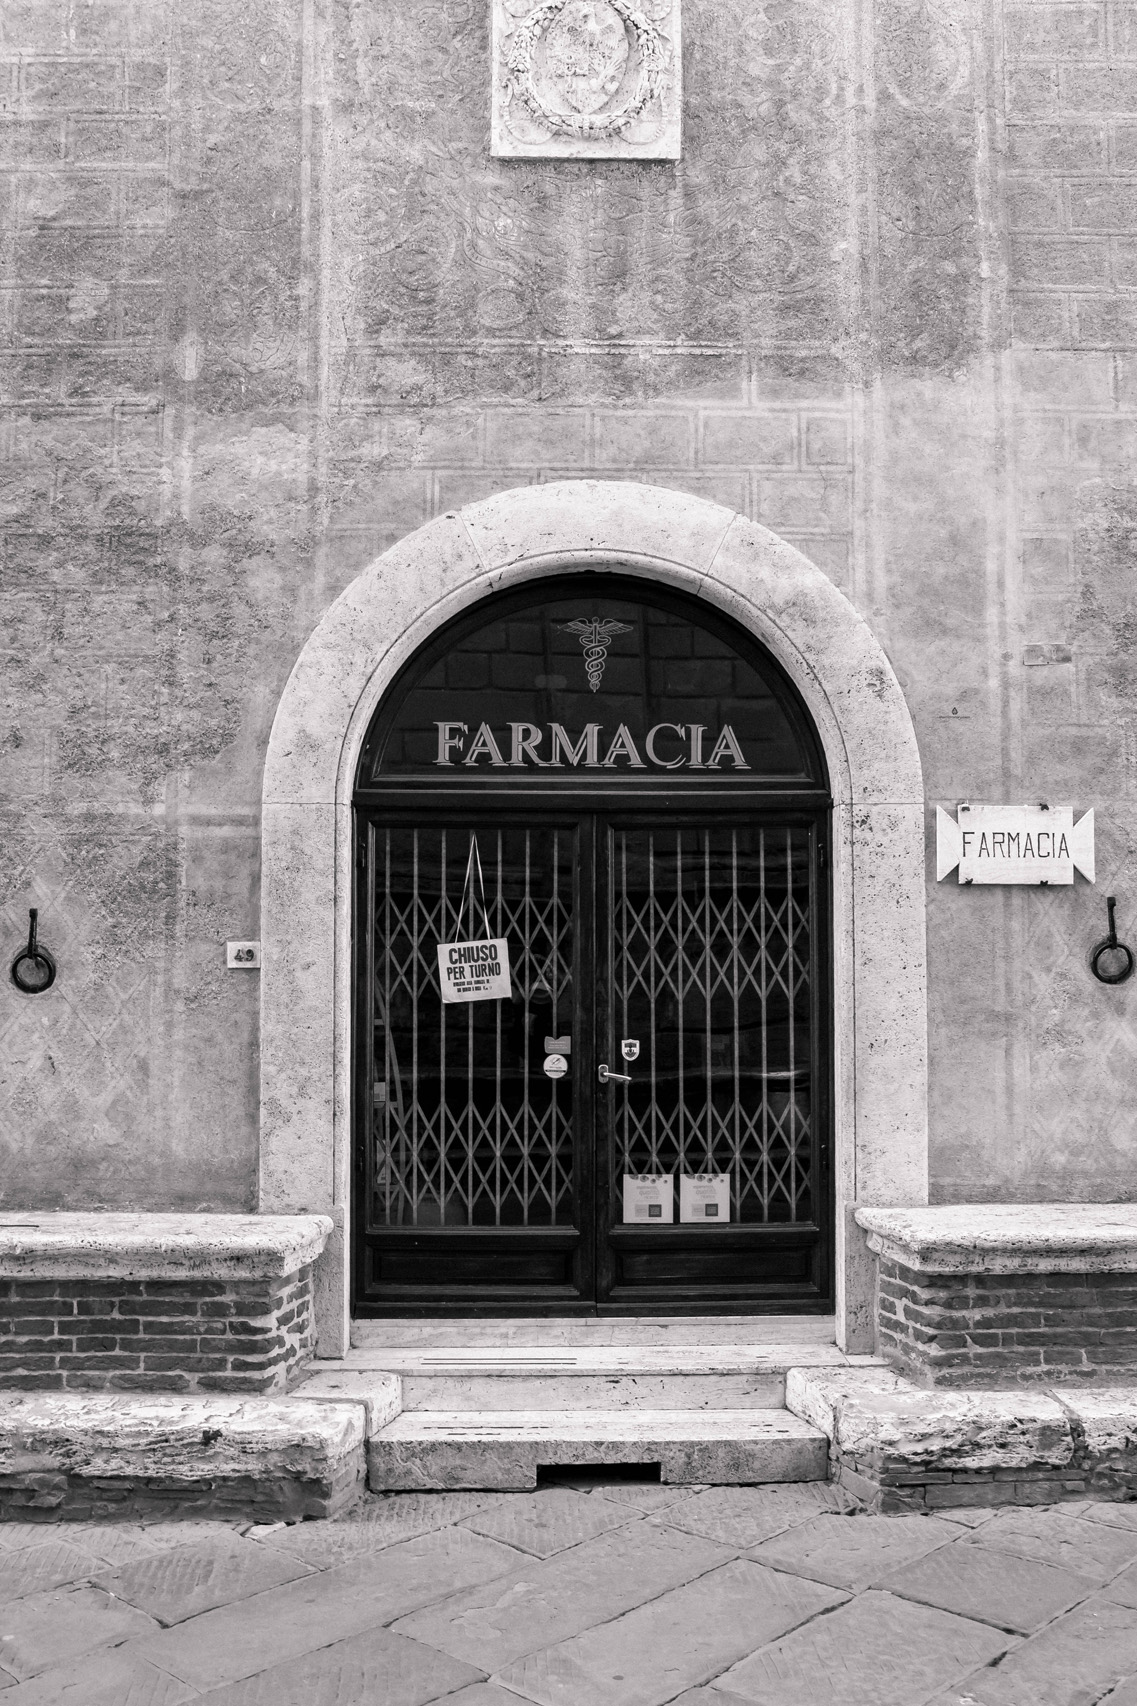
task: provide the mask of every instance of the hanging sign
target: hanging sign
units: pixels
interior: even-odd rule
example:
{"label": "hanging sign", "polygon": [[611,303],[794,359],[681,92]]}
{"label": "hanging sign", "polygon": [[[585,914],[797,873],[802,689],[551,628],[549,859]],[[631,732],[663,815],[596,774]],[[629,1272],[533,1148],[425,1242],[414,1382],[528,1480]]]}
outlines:
{"label": "hanging sign", "polygon": [[730,1175],[703,1174],[680,1177],[680,1223],[705,1222],[730,1223]]}
{"label": "hanging sign", "polygon": [[669,1224],[673,1222],[673,1175],[623,1175],[623,1223],[644,1223]]}
{"label": "hanging sign", "polygon": [[489,938],[481,940],[438,945],[437,949],[442,1000],[447,1004],[493,999],[510,999],[511,985],[507,940],[503,938]]}
{"label": "hanging sign", "polygon": [[437,951],[441,997],[444,1004],[511,998],[511,982],[507,939],[490,937],[481,865],[475,836],[471,834],[471,844],[459,913],[460,920],[465,914],[468,899],[479,898],[486,933],[483,938],[437,944]]}
{"label": "hanging sign", "polygon": [[1094,814],[1090,809],[1075,823],[1072,807],[961,804],[956,822],[941,808],[937,808],[937,877],[940,881],[958,866],[960,884],[991,885],[1071,885],[1076,868],[1091,883],[1095,881]]}

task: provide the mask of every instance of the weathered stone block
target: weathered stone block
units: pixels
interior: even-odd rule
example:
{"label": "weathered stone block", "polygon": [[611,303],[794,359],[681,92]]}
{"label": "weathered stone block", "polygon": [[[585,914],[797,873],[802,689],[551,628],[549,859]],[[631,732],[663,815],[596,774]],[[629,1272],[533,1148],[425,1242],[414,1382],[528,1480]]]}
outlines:
{"label": "weathered stone block", "polygon": [[135,1515],[165,1509],[178,1514],[247,1514],[271,1517],[334,1514],[358,1497],[364,1473],[365,1408],[354,1403],[308,1403],[296,1400],[36,1393],[0,1397],[0,1517],[13,1517],[29,1506],[43,1506],[75,1520],[98,1514],[108,1501]]}

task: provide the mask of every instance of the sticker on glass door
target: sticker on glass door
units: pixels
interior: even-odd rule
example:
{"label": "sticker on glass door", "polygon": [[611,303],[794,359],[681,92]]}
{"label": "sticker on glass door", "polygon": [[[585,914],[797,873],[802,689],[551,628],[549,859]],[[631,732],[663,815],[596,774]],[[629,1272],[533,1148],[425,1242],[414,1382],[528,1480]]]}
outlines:
{"label": "sticker on glass door", "polygon": [[673,1200],[673,1175],[623,1175],[623,1219],[625,1224],[636,1223],[671,1224],[674,1219]]}

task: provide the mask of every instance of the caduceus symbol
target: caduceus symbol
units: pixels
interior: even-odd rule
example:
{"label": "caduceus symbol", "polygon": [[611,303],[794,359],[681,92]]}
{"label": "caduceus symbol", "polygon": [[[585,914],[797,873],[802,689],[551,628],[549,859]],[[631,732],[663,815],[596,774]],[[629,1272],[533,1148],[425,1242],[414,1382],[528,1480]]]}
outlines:
{"label": "caduceus symbol", "polygon": [[599,690],[611,640],[618,634],[634,632],[633,626],[611,619],[593,619],[589,620],[581,619],[558,625],[560,630],[577,636],[584,650],[584,659],[590,690],[595,693]]}

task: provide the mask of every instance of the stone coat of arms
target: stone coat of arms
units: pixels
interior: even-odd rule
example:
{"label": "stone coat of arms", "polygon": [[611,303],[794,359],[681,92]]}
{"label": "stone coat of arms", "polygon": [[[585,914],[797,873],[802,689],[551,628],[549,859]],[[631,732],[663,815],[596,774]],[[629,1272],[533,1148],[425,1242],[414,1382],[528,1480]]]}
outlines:
{"label": "stone coat of arms", "polygon": [[680,148],[681,74],[679,0],[500,0],[493,0],[493,154],[506,157],[678,158]]}

